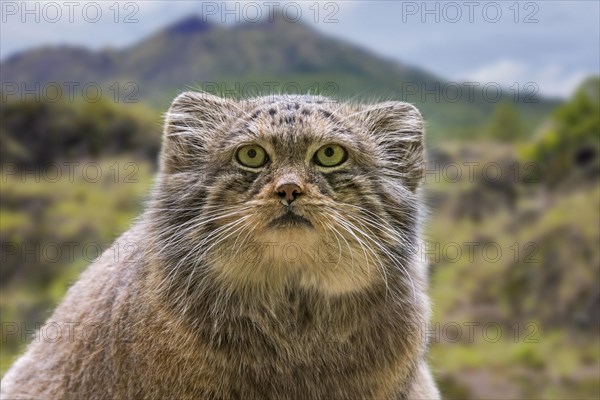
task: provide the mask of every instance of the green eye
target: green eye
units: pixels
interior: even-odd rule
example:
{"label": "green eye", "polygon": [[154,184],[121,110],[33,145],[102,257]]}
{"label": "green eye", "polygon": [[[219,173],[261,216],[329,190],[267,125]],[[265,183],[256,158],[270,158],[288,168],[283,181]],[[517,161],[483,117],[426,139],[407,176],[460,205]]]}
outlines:
{"label": "green eye", "polygon": [[316,163],[321,166],[326,167],[333,167],[341,164],[347,159],[347,154],[344,148],[338,145],[334,144],[322,146],[316,153],[314,158]]}
{"label": "green eye", "polygon": [[257,145],[247,145],[238,149],[236,156],[238,161],[243,165],[247,167],[253,168],[257,168],[263,166],[268,160],[266,152],[263,148]]}

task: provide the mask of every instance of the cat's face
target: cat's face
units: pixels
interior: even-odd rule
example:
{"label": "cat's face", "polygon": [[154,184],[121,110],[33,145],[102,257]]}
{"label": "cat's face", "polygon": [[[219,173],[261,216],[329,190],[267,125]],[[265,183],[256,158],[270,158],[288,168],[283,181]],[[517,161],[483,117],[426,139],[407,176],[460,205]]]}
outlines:
{"label": "cat's face", "polygon": [[373,106],[342,105],[323,98],[309,96],[290,98],[274,97],[237,102],[197,93],[186,93],[176,99],[168,115],[162,158],[162,195],[172,209],[173,234],[181,237],[177,244],[189,247],[190,259],[204,258],[224,278],[241,285],[249,282],[278,285],[294,279],[302,285],[337,293],[352,291],[384,279],[388,269],[401,262],[398,248],[409,245],[414,235],[418,199],[415,194],[422,169],[422,119],[414,107],[404,103],[385,103]]}

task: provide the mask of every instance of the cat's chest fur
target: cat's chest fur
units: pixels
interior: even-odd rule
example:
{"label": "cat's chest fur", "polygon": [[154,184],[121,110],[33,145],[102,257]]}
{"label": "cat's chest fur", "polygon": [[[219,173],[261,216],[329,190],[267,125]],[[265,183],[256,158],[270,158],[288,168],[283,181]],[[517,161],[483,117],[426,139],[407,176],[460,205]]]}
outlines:
{"label": "cat's chest fur", "polygon": [[[154,379],[165,382],[160,387],[169,387],[172,398],[185,398],[193,393],[202,393],[204,398],[276,398],[280,399],[341,398],[393,398],[409,384],[414,364],[419,356],[419,338],[412,326],[408,326],[408,312],[403,316],[400,309],[390,310],[394,305],[385,302],[376,291],[342,299],[332,302],[303,291],[287,291],[263,306],[256,301],[251,305],[244,305],[239,298],[218,299],[209,295],[194,308],[186,310],[185,324],[174,324],[169,310],[159,314],[152,306],[153,315],[146,316],[148,337],[143,330],[136,333],[144,338],[144,348],[138,347],[141,340],[132,340],[133,348],[127,349],[126,354],[143,354],[147,361],[131,363],[132,367],[146,366],[137,372],[147,376],[157,374]],[[168,324],[157,329],[163,319]],[[157,393],[143,393],[144,396],[153,396]],[[131,381],[122,387],[132,387]],[[212,312],[218,307],[220,314]]]}

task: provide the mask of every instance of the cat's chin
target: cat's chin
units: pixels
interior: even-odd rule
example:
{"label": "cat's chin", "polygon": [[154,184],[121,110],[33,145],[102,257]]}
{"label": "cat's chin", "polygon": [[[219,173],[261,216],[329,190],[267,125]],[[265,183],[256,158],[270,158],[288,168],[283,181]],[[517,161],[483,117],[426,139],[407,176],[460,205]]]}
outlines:
{"label": "cat's chin", "polygon": [[328,236],[317,228],[311,228],[304,224],[283,225],[276,228],[257,229],[248,242],[235,249],[230,248],[215,252],[216,257],[210,264],[222,281],[236,289],[245,290],[249,288],[259,288],[261,292],[276,291],[286,286],[293,285],[331,295],[340,295],[362,290],[377,282],[379,277],[377,265],[369,264],[374,261],[360,246],[354,244],[349,240],[334,236]]}
{"label": "cat's chin", "polygon": [[362,290],[378,281],[378,266],[373,263],[377,260],[377,256],[372,255],[359,244],[354,242],[352,237],[343,237],[340,231],[326,229],[321,223],[318,215],[300,209],[273,215],[265,222],[264,215],[253,223],[253,233],[238,239],[231,239],[231,247],[216,250],[211,266],[224,282],[238,289],[258,288],[265,293],[270,289],[277,291],[290,285],[318,291],[330,295],[340,295]]}
{"label": "cat's chin", "polygon": [[287,212],[281,216],[274,219],[268,224],[268,228],[272,229],[283,230],[290,230],[308,228],[314,229],[312,222],[306,218],[296,213],[292,212]]}

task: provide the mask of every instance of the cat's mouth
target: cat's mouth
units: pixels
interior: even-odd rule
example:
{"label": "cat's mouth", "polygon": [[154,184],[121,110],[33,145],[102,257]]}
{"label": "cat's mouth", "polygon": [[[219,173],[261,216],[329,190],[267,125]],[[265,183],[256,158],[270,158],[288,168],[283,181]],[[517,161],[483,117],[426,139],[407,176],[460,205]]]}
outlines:
{"label": "cat's mouth", "polygon": [[301,226],[313,228],[313,224],[309,220],[293,211],[289,210],[280,216],[274,219],[269,223],[269,227],[273,228],[292,227],[299,227]]}

